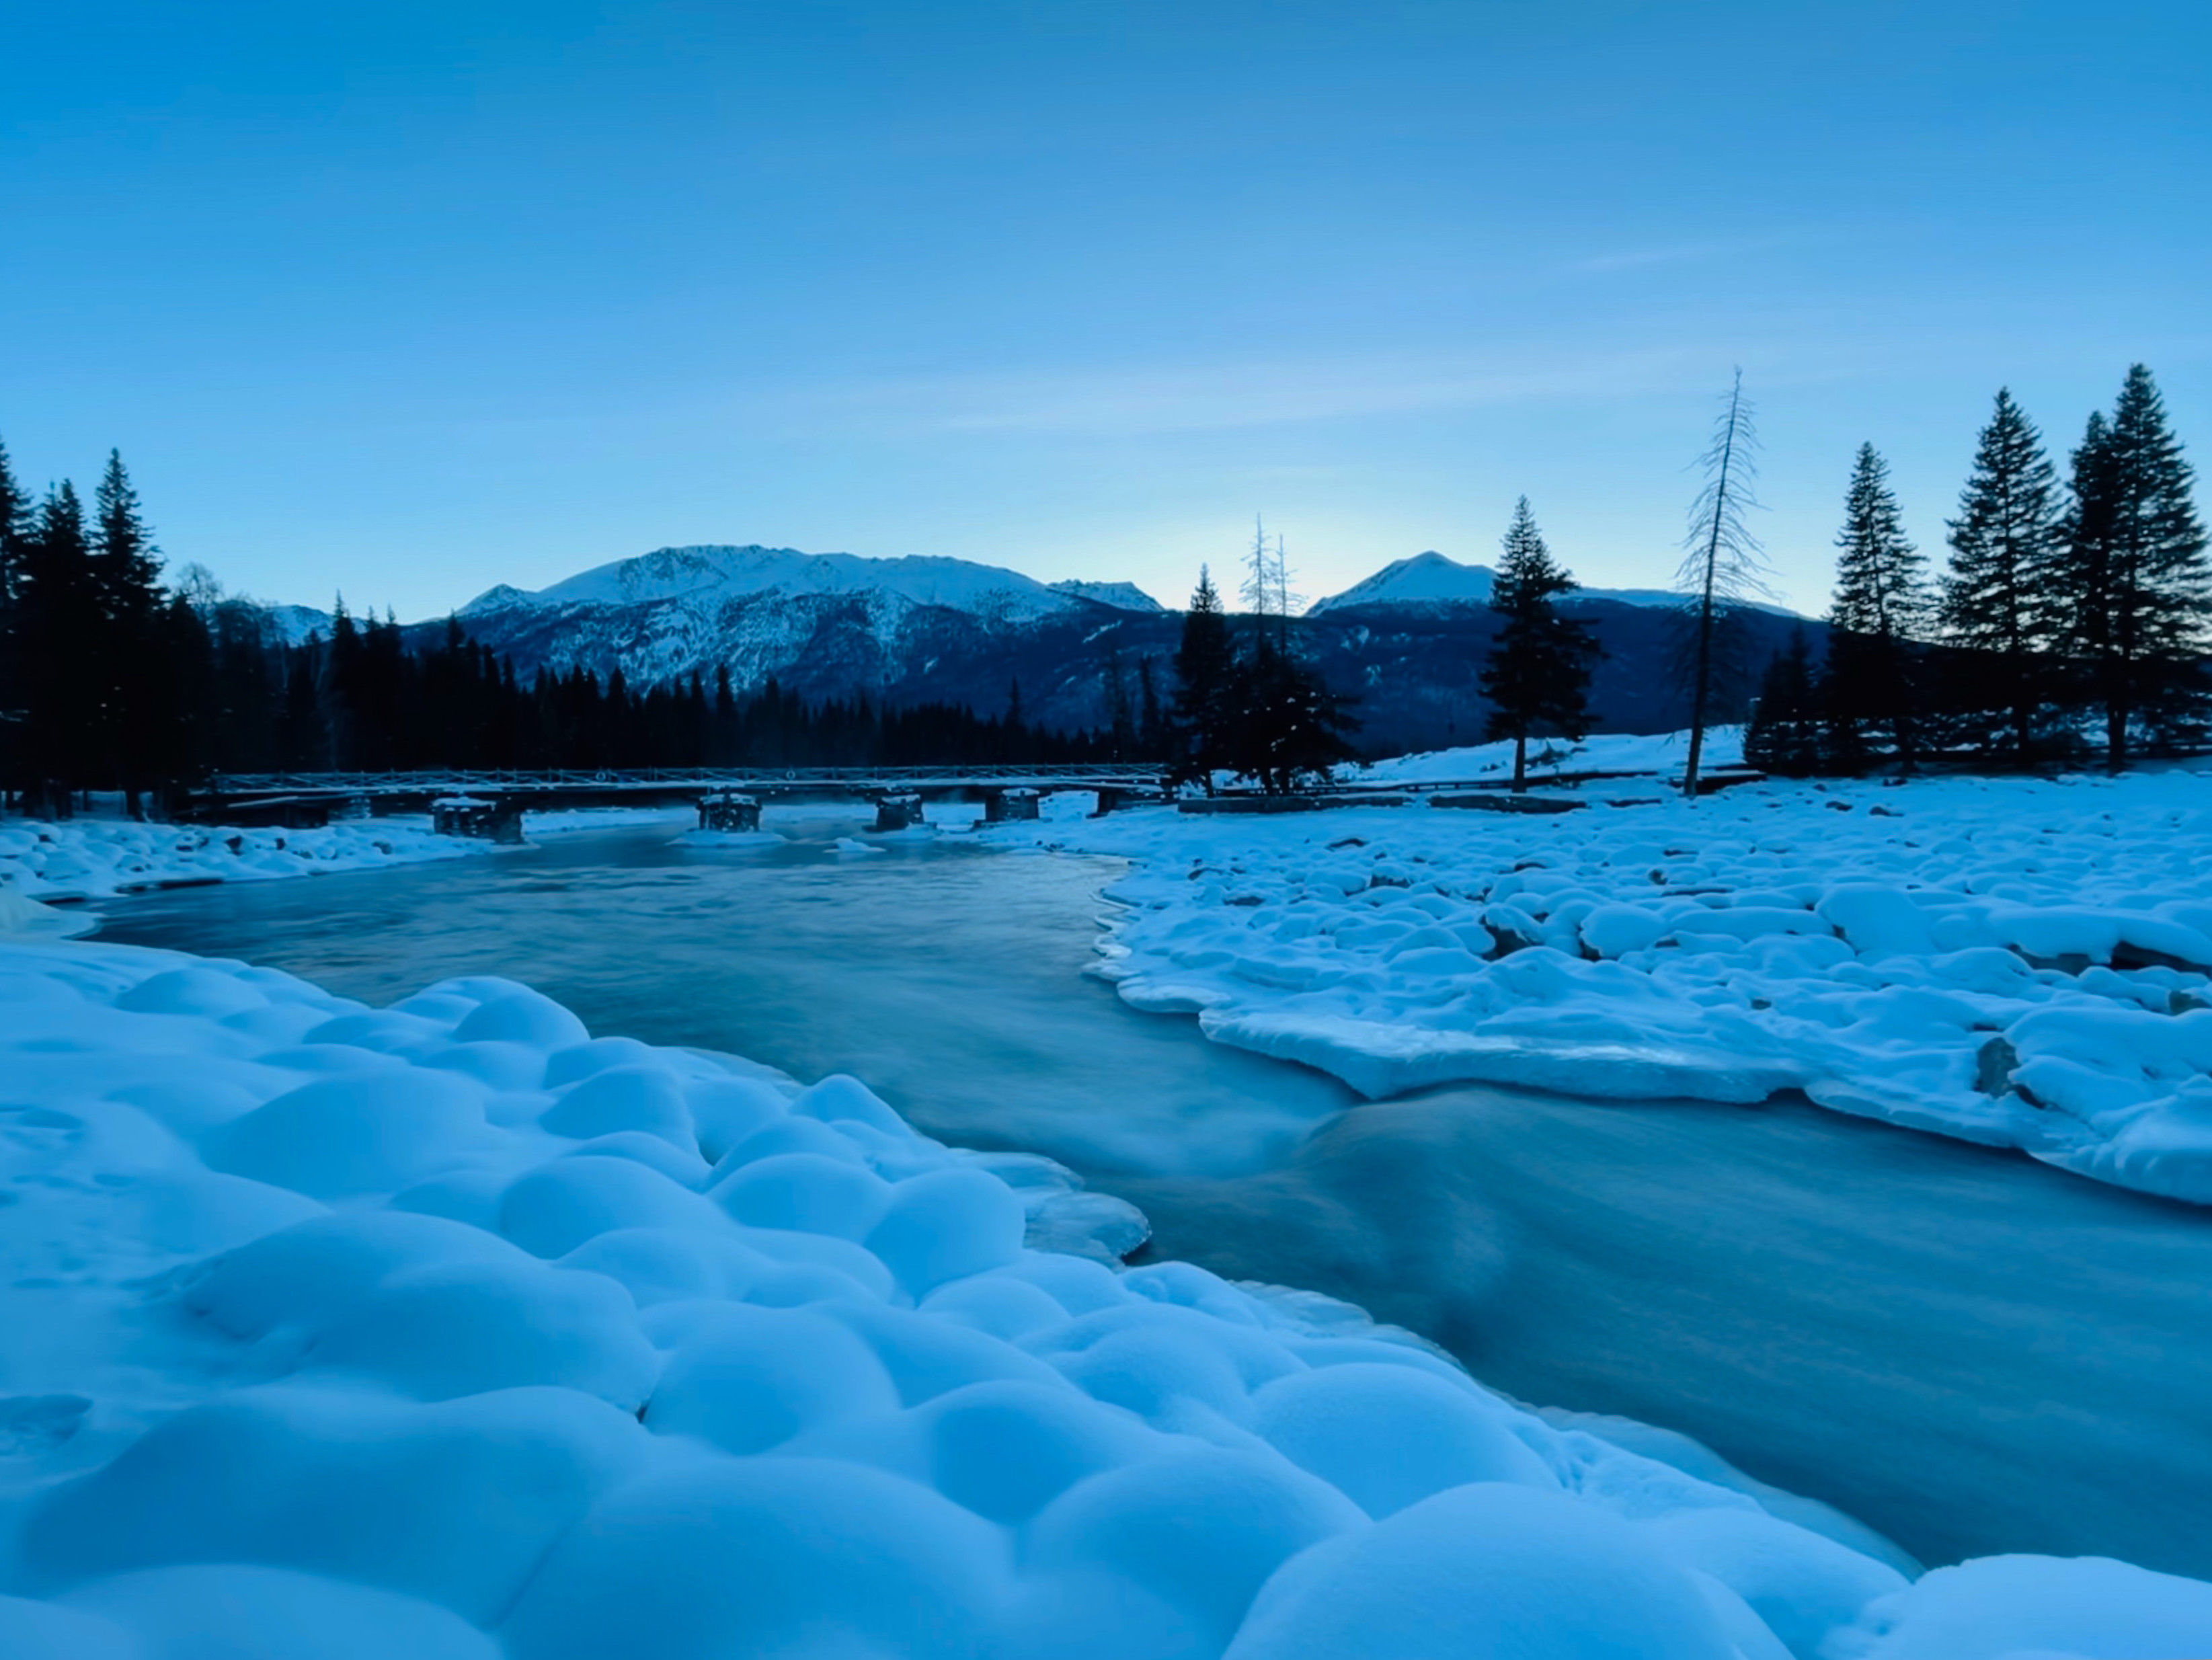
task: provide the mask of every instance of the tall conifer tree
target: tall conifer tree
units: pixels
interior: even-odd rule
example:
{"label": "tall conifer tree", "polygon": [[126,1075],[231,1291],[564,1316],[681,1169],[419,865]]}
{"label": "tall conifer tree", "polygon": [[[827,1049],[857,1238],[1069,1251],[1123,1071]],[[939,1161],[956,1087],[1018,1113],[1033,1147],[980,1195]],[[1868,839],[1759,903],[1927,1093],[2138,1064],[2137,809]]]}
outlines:
{"label": "tall conifer tree", "polygon": [[23,682],[16,612],[18,575],[32,525],[30,497],[15,481],[4,446],[0,444],[0,805],[24,785],[22,714]]}
{"label": "tall conifer tree", "polygon": [[163,625],[166,601],[159,585],[159,554],[118,452],[112,449],[95,492],[91,551],[103,612],[97,656],[103,684],[100,725],[96,742],[104,772],[124,787],[131,816],[140,816],[140,791],[170,766],[179,731],[171,707],[174,665],[167,660],[179,643]]}
{"label": "tall conifer tree", "polygon": [[2163,401],[2147,367],[2131,367],[2110,421],[2092,416],[2082,446],[2073,454],[2073,499],[2065,520],[2059,587],[2066,607],[2068,651],[2089,671],[2093,696],[2106,717],[2107,762],[2117,770],[2130,756],[2131,727],[2138,721],[2168,736],[2192,729],[2200,718],[2206,695],[2199,660],[2212,611],[2212,563],[2208,563],[2206,534],[2192,501],[2193,473],[2169,427]]}
{"label": "tall conifer tree", "polygon": [[51,811],[67,811],[67,791],[89,787],[97,775],[96,743],[105,715],[105,686],[100,656],[104,613],[82,504],[70,483],[65,479],[42,500],[23,545],[18,578],[18,663],[23,679],[25,766],[33,794]]}
{"label": "tall conifer tree", "polygon": [[0,443],[0,618],[13,602],[24,543],[31,532],[33,508],[31,497],[15,481],[4,445]]}
{"label": "tall conifer tree", "polygon": [[1938,617],[1946,642],[1975,654],[1972,670],[2004,723],[2004,744],[2014,760],[2023,762],[2033,753],[2036,715],[2051,690],[2045,663],[2063,623],[2057,602],[2058,507],[2056,475],[2036,429],[2006,389],[1999,389],[1990,422],[1983,430],[1958,517],[1948,522],[1951,567],[1942,579]]}
{"label": "tall conifer tree", "polygon": [[1917,642],[1923,630],[1928,603],[1923,556],[1904,532],[1885,462],[1869,442],[1860,447],[1847,491],[1844,522],[1835,540],[1839,552],[1828,660],[1828,700],[1838,764],[1853,763],[1870,729],[1885,733],[1897,757],[1909,764],[1917,752]]}
{"label": "tall conifer tree", "polygon": [[1794,632],[1789,648],[1774,656],[1764,674],[1759,696],[1744,738],[1745,760],[1763,771],[1783,776],[1804,777],[1820,770],[1823,758],[1817,685],[1806,629],[1801,625]]}
{"label": "tall conifer tree", "polygon": [[1579,742],[1590,723],[1586,696],[1599,646],[1586,626],[1559,615],[1556,601],[1578,586],[1571,575],[1552,559],[1524,496],[1502,543],[1504,555],[1489,604],[1504,620],[1480,677],[1480,690],[1492,705],[1486,735],[1492,740],[1511,739],[1515,746],[1514,789],[1525,787],[1528,738],[1546,727]]}
{"label": "tall conifer tree", "polygon": [[1213,770],[1226,764],[1236,677],[1236,656],[1227,620],[1208,570],[1204,567],[1187,613],[1174,663],[1177,685],[1170,707],[1178,775],[1202,782],[1212,794]]}

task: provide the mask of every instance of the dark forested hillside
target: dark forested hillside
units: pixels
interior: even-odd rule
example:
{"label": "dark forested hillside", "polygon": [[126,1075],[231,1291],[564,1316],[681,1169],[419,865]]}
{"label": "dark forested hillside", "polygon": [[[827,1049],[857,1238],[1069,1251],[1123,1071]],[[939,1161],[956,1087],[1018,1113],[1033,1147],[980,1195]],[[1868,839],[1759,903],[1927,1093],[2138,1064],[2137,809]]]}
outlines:
{"label": "dark forested hillside", "polygon": [[[984,715],[1003,714],[1017,683],[1024,714],[1042,728],[1074,732],[1109,726],[1117,677],[1132,701],[1148,657],[1162,686],[1182,626],[1182,612],[1139,613],[1096,605],[1007,626],[945,607],[916,607],[889,637],[862,597],[826,595],[807,600],[805,628],[792,631],[787,607],[785,646],[768,668],[784,689],[813,702],[865,696],[889,706],[964,705]],[[1358,698],[1359,750],[1376,755],[1479,741],[1489,708],[1476,684],[1499,620],[1486,605],[1387,604],[1290,620],[1292,649],[1317,670],[1333,691]],[[1590,599],[1575,607],[1604,648],[1590,693],[1598,729],[1647,732],[1678,729],[1688,716],[1677,664],[1680,619],[1668,609]],[[559,611],[518,608],[467,619],[470,635],[514,662],[526,680],[542,665],[562,669],[579,665],[604,676],[653,642]],[[1741,666],[1722,718],[1737,719],[1760,668],[1786,645],[1797,620],[1749,609],[1732,614]],[[667,660],[678,674],[713,674],[719,663],[678,654]],[[443,623],[410,630],[410,643],[427,645],[443,637]],[[734,678],[745,684],[747,665],[732,664]],[[1806,623],[1818,644],[1824,625]]]}

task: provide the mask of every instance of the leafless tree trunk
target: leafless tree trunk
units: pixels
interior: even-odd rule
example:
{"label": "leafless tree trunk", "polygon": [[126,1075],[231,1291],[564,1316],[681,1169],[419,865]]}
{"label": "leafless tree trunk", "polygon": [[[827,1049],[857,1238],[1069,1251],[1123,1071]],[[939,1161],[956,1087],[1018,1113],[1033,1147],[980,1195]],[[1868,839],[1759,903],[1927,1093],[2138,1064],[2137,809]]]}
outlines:
{"label": "leafless tree trunk", "polygon": [[1701,464],[1707,481],[1693,504],[1685,557],[1675,586],[1688,597],[1685,610],[1693,632],[1688,655],[1692,702],[1691,734],[1684,781],[1685,795],[1694,800],[1698,794],[1705,733],[1711,710],[1716,669],[1716,631],[1727,610],[1756,594],[1771,594],[1765,580],[1768,570],[1758,539],[1749,532],[1742,514],[1759,505],[1752,491],[1758,442],[1750,404],[1742,395],[1740,368]]}

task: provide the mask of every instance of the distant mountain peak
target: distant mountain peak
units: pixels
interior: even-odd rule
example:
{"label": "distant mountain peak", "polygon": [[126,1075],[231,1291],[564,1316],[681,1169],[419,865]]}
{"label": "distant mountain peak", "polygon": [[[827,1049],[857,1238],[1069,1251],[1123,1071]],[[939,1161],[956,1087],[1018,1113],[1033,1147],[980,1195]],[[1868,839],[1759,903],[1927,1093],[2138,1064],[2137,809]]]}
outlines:
{"label": "distant mountain peak", "polygon": [[[1314,603],[1306,614],[1311,617],[1362,606],[1402,605],[1437,608],[1484,605],[1490,601],[1496,574],[1489,566],[1461,563],[1431,550],[1394,562],[1346,590]],[[1685,597],[1669,589],[1617,589],[1578,587],[1560,600],[1567,605],[1602,602],[1663,610],[1685,604]],[[1750,608],[1784,617],[1796,614],[1778,604],[1751,601]]]}
{"label": "distant mountain peak", "polygon": [[484,613],[528,602],[532,597],[529,593],[512,585],[504,583],[496,585],[474,598],[461,607],[457,614],[464,617]]}
{"label": "distant mountain peak", "polygon": [[1053,592],[1070,595],[1122,610],[1149,613],[1162,613],[1166,608],[1135,585],[1126,581],[1101,581],[1066,579],[1048,585]]}
{"label": "distant mountain peak", "polygon": [[1487,566],[1462,564],[1431,550],[1396,561],[1352,587],[1315,603],[1306,614],[1314,616],[1362,605],[1403,604],[1434,605],[1485,605],[1490,599],[1496,573]]}

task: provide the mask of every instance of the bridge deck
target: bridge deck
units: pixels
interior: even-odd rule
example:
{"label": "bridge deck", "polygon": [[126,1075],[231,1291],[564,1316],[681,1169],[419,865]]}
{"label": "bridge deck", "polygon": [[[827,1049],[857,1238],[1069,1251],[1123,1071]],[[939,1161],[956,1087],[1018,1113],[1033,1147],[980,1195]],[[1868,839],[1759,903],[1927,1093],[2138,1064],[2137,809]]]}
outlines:
{"label": "bridge deck", "polygon": [[1165,772],[1157,766],[1073,765],[1062,766],[730,768],[489,771],[429,770],[374,773],[305,772],[216,775],[203,793],[219,797],[280,795],[305,797],[466,793],[514,794],[626,791],[669,793],[688,790],[754,789],[766,792],[843,787],[863,793],[972,788],[1077,789],[1106,787],[1153,790],[1164,787]]}

